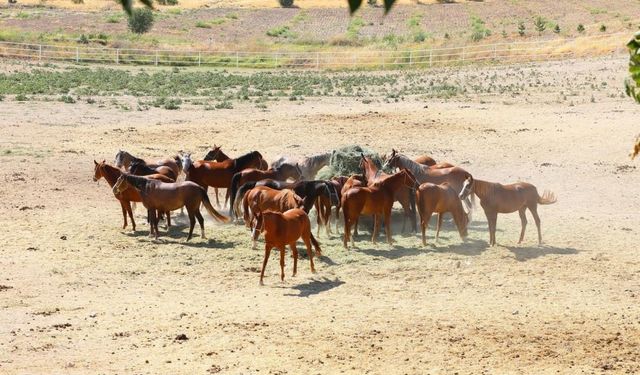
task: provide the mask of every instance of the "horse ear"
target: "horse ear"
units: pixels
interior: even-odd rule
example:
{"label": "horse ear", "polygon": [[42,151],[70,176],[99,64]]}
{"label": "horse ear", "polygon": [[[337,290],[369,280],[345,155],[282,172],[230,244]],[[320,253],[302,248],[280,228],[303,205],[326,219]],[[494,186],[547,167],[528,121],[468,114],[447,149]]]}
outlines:
{"label": "horse ear", "polygon": [[103,159],[103,162],[101,163],[106,164],[106,159]]}
{"label": "horse ear", "polygon": [[97,165],[99,164],[97,162],[94,158],[94,164]]}

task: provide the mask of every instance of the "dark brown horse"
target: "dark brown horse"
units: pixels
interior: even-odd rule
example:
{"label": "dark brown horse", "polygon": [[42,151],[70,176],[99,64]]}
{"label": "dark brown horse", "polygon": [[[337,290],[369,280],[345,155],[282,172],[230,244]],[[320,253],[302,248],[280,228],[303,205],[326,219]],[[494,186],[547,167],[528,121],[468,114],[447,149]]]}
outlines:
{"label": "dark brown horse", "polygon": [[[395,192],[394,199],[402,205],[404,212],[402,231],[403,233],[405,231],[406,223],[406,219],[409,218],[414,232],[417,231],[416,222],[415,188],[415,187],[403,187]],[[390,176],[390,175],[379,169],[378,168],[373,160],[361,153],[361,158],[360,165],[366,178],[368,186],[374,186]]]}
{"label": "dark brown horse", "polygon": [[270,168],[265,171],[254,168],[247,168],[235,174],[232,178],[230,186],[230,208],[233,213],[234,207],[234,202],[238,197],[236,196],[241,186],[248,182],[253,182],[267,179],[284,181],[290,178],[297,181],[302,176],[301,171],[298,165],[293,165],[285,164],[277,168]]}
{"label": "dark brown horse", "polygon": [[[115,195],[116,199],[120,202],[122,210],[124,224],[123,225],[124,230],[127,226],[127,213],[131,221],[133,231],[135,231],[135,227],[136,227],[131,206],[131,202],[141,202],[142,200],[139,192],[135,189],[129,188]],[[93,181],[97,182],[97,181],[104,177],[110,187],[113,187],[122,173],[120,169],[107,164],[104,160],[99,163],[94,160],[94,172]],[[163,175],[155,174],[157,175],[147,175],[146,178],[159,180],[165,182],[175,182],[171,179]],[[167,224],[170,225],[170,217],[168,212],[167,215]]]}
{"label": "dark brown horse", "polygon": [[401,171],[383,180],[378,184],[372,186],[351,188],[342,195],[341,204],[344,216],[345,228],[343,243],[346,249],[350,237],[353,246],[353,239],[350,232],[352,225],[354,225],[360,215],[374,215],[374,227],[372,235],[372,242],[376,242],[379,229],[381,222],[381,218],[384,218],[386,236],[388,243],[392,244],[391,229],[391,212],[394,201],[394,195],[396,191],[404,187],[412,187],[416,185],[416,181],[410,171],[403,169]]}
{"label": "dark brown horse", "polygon": [[438,214],[435,239],[438,240],[443,218],[444,212],[450,212],[458,229],[461,238],[465,239],[467,235],[467,231],[468,217],[462,205],[462,203],[455,190],[446,183],[438,185],[430,183],[423,183],[418,188],[416,192],[416,200],[420,217],[422,237],[422,243],[426,246],[426,230],[433,212]]}
{"label": "dark brown horse", "polygon": [[285,247],[289,245],[294,261],[293,276],[297,275],[297,268],[298,252],[296,246],[297,239],[301,238],[305,244],[307,252],[310,262],[311,272],[315,274],[311,244],[315,249],[315,257],[321,256],[321,251],[319,243],[313,236],[311,232],[309,219],[306,213],[301,209],[292,209],[282,212],[266,211],[259,213],[262,224],[260,231],[264,233],[265,241],[265,254],[262,268],[260,276],[260,285],[264,285],[263,280],[265,271],[270,254],[272,248],[277,248],[280,252],[281,281],[284,281],[284,257]]}
{"label": "dark brown horse", "polygon": [[538,238],[538,243],[542,244],[541,227],[541,223],[537,211],[537,204],[545,205],[554,204],[557,200],[554,194],[549,191],[545,191],[543,195],[539,196],[537,189],[534,185],[528,183],[522,182],[506,185],[479,180],[469,177],[464,182],[463,188],[459,195],[461,199],[474,195],[478,196],[481,205],[486,215],[489,227],[490,235],[490,246],[496,245],[496,236],[495,236],[498,213],[512,213],[518,210],[521,220],[522,229],[518,243],[523,241],[527,223],[526,214],[527,207],[532,215],[537,226]]}
{"label": "dark brown horse", "polygon": [[182,170],[182,165],[178,156],[174,156],[173,158],[168,158],[162,159],[155,161],[146,161],[140,158],[136,157],[124,150],[119,150],[115,157],[115,166],[119,168],[123,168],[128,171],[130,166],[135,160],[141,162],[151,168],[155,168],[160,166],[164,166],[168,167],[173,171],[174,175],[174,180],[179,176]]}
{"label": "dark brown horse", "polygon": [[228,159],[221,162],[204,161],[204,160],[192,162],[189,154],[183,155],[184,170],[188,181],[192,181],[205,188],[205,192],[208,187],[227,188],[231,187],[231,181],[234,175],[238,172],[248,168],[256,168],[260,166],[263,159],[261,154],[257,151],[253,151],[234,159]]}
{"label": "dark brown horse", "polygon": [[139,176],[144,176],[158,174],[163,175],[175,181],[177,180],[178,175],[174,171],[174,170],[167,166],[158,166],[152,167],[148,165],[141,159],[136,159],[130,163],[128,170],[131,174]]}
{"label": "dark brown horse", "polygon": [[203,204],[211,216],[215,219],[222,222],[228,222],[230,219],[224,216],[219,213],[212,207],[205,190],[200,186],[190,181],[167,183],[155,180],[150,180],[146,178],[123,173],[117,181],[113,188],[114,193],[119,193],[131,186],[137,190],[141,196],[143,205],[148,209],[152,229],[151,233],[158,239],[158,219],[156,212],[167,212],[178,209],[182,207],[186,207],[190,222],[190,228],[187,240],[191,239],[196,220],[196,217],[200,225],[202,234],[202,238],[205,238],[204,227],[204,219],[200,212],[200,204]]}
{"label": "dark brown horse", "polygon": [[423,155],[416,157],[414,160],[415,162],[420,164],[425,165],[434,169],[450,168],[455,166],[452,164],[447,162],[443,162],[437,163],[431,156],[427,155]]}

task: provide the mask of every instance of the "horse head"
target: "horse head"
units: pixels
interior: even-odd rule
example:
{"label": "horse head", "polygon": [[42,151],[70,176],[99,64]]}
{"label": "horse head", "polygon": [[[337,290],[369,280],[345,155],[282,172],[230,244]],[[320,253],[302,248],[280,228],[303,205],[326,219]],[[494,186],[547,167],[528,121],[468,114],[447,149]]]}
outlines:
{"label": "horse head", "polygon": [[117,168],[122,168],[124,164],[124,160],[126,152],[126,151],[120,149],[116,155],[115,157],[114,164]]}
{"label": "horse head", "polygon": [[384,169],[389,168],[395,168],[399,167],[399,155],[395,149],[392,149],[392,153],[391,154],[385,162],[383,166]]}
{"label": "horse head", "polygon": [[93,181],[96,182],[101,178],[103,177],[102,172],[102,167],[106,162],[106,160],[104,160],[100,163],[98,163],[94,158],[94,172]]}
{"label": "horse head", "polygon": [[221,146],[218,146],[214,144],[214,146],[205,154],[204,159],[205,160],[209,161],[216,160],[219,155],[221,150]]}
{"label": "horse head", "polygon": [[185,153],[187,154],[183,154],[182,159],[182,168],[185,174],[186,174],[192,165],[191,154],[189,153]]}
{"label": "horse head", "polygon": [[464,200],[471,194],[473,190],[474,180],[472,176],[468,175],[465,179],[461,190],[459,194],[459,199]]}

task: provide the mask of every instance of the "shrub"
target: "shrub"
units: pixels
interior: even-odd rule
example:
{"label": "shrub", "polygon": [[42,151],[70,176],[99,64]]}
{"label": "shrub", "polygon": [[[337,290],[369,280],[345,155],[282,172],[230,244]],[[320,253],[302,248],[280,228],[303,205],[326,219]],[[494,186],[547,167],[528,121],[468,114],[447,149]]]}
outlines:
{"label": "shrub", "polygon": [[273,37],[293,38],[297,35],[295,33],[291,32],[290,27],[286,25],[282,25],[282,26],[275,27],[271,29],[267,30],[266,35]]}
{"label": "shrub", "polygon": [[559,25],[557,24],[556,24],[553,30],[553,32],[557,34],[560,33],[561,30]]}
{"label": "shrub", "polygon": [[602,24],[599,29],[600,32],[606,32],[607,28],[606,25]]}
{"label": "shrub", "polygon": [[524,36],[525,34],[526,26],[525,28],[524,22],[520,21],[518,25],[518,32],[520,36]]}
{"label": "shrub", "polygon": [[26,95],[22,94],[17,94],[15,97],[15,101],[21,102],[28,101],[29,99]]}
{"label": "shrub", "polygon": [[362,18],[360,17],[353,17],[350,21],[350,22],[347,29],[347,37],[350,39],[357,39],[359,35],[360,29],[364,26],[364,22]]}
{"label": "shrub", "polygon": [[84,0],[72,0],[72,3],[77,5],[82,4],[84,4]]}
{"label": "shrub", "polygon": [[76,103],[76,101],[72,96],[68,95],[62,95],[59,99],[60,102],[62,102],[70,104]]}
{"label": "shrub", "polygon": [[539,16],[535,18],[534,23],[535,28],[538,32],[541,35],[544,31],[546,28],[546,21],[543,17]]}
{"label": "shrub", "polygon": [[178,98],[176,99],[173,98],[165,100],[164,107],[165,109],[170,110],[176,110],[180,108],[180,104],[182,104],[182,100]]}
{"label": "shrub", "polygon": [[200,28],[211,28],[211,25],[209,23],[202,21],[197,21],[195,25],[195,27]]}
{"label": "shrub", "polygon": [[153,12],[147,8],[138,8],[133,10],[131,15],[129,16],[128,25],[129,29],[133,32],[139,34],[145,33],[150,30],[153,24],[154,20]]}
{"label": "shrub", "polygon": [[479,41],[491,35],[491,31],[485,25],[484,21],[478,17],[473,16],[471,22],[472,31],[471,38],[472,41]]}
{"label": "shrub", "polygon": [[279,0],[280,6],[283,7],[288,8],[293,6],[294,2],[294,0]]}
{"label": "shrub", "polygon": [[377,0],[367,0],[367,4],[372,7],[377,7],[378,3],[377,5]]}
{"label": "shrub", "polygon": [[106,22],[109,23],[118,23],[120,22],[122,18],[122,14],[121,13],[118,13],[110,15],[106,18]]}
{"label": "shrub", "polygon": [[586,30],[583,24],[579,24],[577,27],[577,31],[580,33],[582,33]]}
{"label": "shrub", "polygon": [[81,34],[81,35],[78,40],[78,43],[84,44],[88,44],[89,43],[89,39],[88,38],[85,34]]}
{"label": "shrub", "polygon": [[157,3],[161,5],[165,5],[172,6],[178,5],[178,0],[157,0]]}

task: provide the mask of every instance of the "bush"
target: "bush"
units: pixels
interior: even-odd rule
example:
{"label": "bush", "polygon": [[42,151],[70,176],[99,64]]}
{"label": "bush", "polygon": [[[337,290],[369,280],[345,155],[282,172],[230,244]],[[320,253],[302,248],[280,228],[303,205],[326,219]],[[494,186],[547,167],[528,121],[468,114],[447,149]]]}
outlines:
{"label": "bush", "polygon": [[577,31],[580,33],[582,33],[586,30],[583,24],[579,24],[577,27]]}
{"label": "bush", "polygon": [[88,38],[85,34],[81,34],[81,35],[78,40],[78,43],[84,44],[88,44],[89,43],[89,39]]}
{"label": "bush", "polygon": [[153,13],[150,9],[146,8],[138,8],[133,10],[131,15],[129,16],[128,25],[130,30],[135,33],[140,34],[145,33],[150,30],[152,26],[154,21],[154,17]]}
{"label": "bush", "polygon": [[367,4],[372,7],[377,7],[378,3],[377,5],[377,0],[367,0]]}
{"label": "bush", "polygon": [[518,25],[518,32],[520,36],[524,36],[525,34],[526,26],[525,28],[524,22],[520,21]]}
{"label": "bush", "polygon": [[557,34],[560,33],[561,30],[559,25],[557,24],[556,24],[553,30],[553,32]]}
{"label": "bush", "polygon": [[485,26],[485,22],[481,19],[477,17],[472,17],[471,24],[472,29],[471,40],[474,41],[479,41],[491,35],[491,31]]}
{"label": "bush", "polygon": [[208,23],[204,21],[197,21],[195,25],[195,27],[200,28],[211,28],[212,26]]}
{"label": "bush", "polygon": [[534,20],[534,24],[536,29],[540,35],[543,33],[546,28],[546,21],[543,17],[539,16]]}
{"label": "bush", "polygon": [[280,6],[283,7],[288,8],[293,6],[294,2],[294,0],[279,0]]}
{"label": "bush", "polygon": [[606,32],[607,28],[606,25],[602,24],[599,29],[600,32]]}
{"label": "bush", "polygon": [[59,99],[60,102],[62,102],[70,104],[76,103],[76,101],[72,96],[68,95],[62,95]]}
{"label": "bush", "polygon": [[172,6],[178,5],[178,0],[157,0],[157,3],[161,5],[165,5]]}

